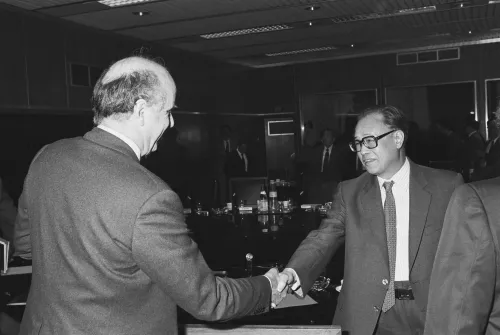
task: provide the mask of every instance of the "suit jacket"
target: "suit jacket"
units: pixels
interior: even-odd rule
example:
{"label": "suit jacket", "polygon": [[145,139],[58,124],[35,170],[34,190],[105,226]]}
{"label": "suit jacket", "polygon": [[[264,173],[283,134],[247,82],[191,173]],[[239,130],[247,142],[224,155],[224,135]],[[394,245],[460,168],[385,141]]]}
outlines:
{"label": "suit jacket", "polygon": [[323,203],[332,201],[338,184],[342,179],[342,169],[345,162],[344,152],[341,147],[333,146],[331,150],[329,162],[324,167],[322,172],[324,145],[309,149],[303,148],[304,151],[298,161],[299,169],[303,174],[303,189],[305,192],[305,201],[311,203]]}
{"label": "suit jacket", "polygon": [[[345,242],[345,257],[344,280],[333,323],[339,325],[351,335],[360,335],[373,334],[388,287],[385,283],[390,279],[389,264],[383,208],[379,186],[376,176],[365,173],[360,177],[340,183],[333,203],[333,207],[316,231],[312,231],[299,247],[292,257],[287,267],[293,268],[298,274],[304,294],[310,289],[315,280],[323,270],[337,249]],[[409,253],[410,279],[416,302],[422,313],[422,319],[425,318],[428,288],[435,250],[439,239],[446,206],[455,187],[463,182],[461,176],[452,172],[428,168],[410,162],[410,198]]]}
{"label": "suit jacket", "polygon": [[247,158],[247,171],[245,171],[245,165],[244,158],[243,160],[235,149],[234,151],[233,151],[229,154],[228,159],[228,175],[231,177],[242,177],[249,176],[250,168],[250,159],[248,155],[249,154],[246,154]]}
{"label": "suit jacket", "polygon": [[62,140],[47,146],[38,153],[31,164],[20,200],[22,220],[18,235],[30,240],[33,262],[32,284],[19,334],[177,334],[176,309],[178,305],[197,318],[205,320],[223,320],[266,311],[270,303],[271,289],[268,279],[262,276],[238,280],[215,278],[196,245],[189,237],[181,203],[177,195],[159,178],[143,167],[130,147],[118,138],[96,127],[83,137]]}
{"label": "suit jacket", "polygon": [[499,259],[500,251],[499,247],[500,235],[500,177],[464,185],[457,189],[453,195],[446,213],[441,239],[437,250],[431,279],[425,331],[425,335],[435,335],[440,334],[455,335],[484,334],[491,335],[500,333],[500,270]]}
{"label": "suit jacket", "polygon": [[488,153],[486,153],[486,160],[487,166],[492,166],[496,164],[500,161],[500,139],[493,143],[492,143]]}

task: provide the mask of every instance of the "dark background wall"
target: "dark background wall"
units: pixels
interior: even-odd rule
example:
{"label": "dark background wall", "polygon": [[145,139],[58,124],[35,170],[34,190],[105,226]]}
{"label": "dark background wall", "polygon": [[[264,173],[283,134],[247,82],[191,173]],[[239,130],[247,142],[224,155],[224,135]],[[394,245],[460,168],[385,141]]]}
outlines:
{"label": "dark background wall", "polygon": [[264,129],[264,120],[267,116],[292,117],[297,121],[297,134],[300,134],[300,96],[306,94],[378,88],[379,102],[384,102],[384,88],[410,86],[476,80],[477,102],[480,120],[484,122],[485,107],[484,79],[500,77],[500,44],[492,44],[462,47],[460,60],[436,63],[396,66],[396,55],[384,55],[345,60],[339,60],[264,69],[247,69],[176,50],[170,50],[148,43],[102,32],[19,10],[0,4],[0,37],[3,47],[0,59],[0,140],[2,151],[0,162],[0,174],[13,197],[17,199],[30,161],[39,148],[60,138],[80,135],[92,127],[91,113],[89,109],[90,87],[72,86],[70,80],[70,67],[72,63],[104,68],[114,61],[146,47],[150,55],[162,57],[178,85],[177,105],[182,113],[175,114],[186,168],[182,169],[192,184],[208,185],[213,177],[211,153],[221,124],[230,124],[234,132],[250,141],[258,163],[256,174],[265,174]]}

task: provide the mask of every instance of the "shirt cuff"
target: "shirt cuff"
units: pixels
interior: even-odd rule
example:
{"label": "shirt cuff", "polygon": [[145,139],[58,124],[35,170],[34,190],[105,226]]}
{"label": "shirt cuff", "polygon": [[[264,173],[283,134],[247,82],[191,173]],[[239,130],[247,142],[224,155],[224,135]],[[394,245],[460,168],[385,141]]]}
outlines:
{"label": "shirt cuff", "polygon": [[292,291],[293,291],[302,298],[304,296],[303,293],[301,286],[300,278],[298,276],[295,270],[291,268],[285,268],[285,270],[292,272],[296,281],[295,282],[291,287]]}

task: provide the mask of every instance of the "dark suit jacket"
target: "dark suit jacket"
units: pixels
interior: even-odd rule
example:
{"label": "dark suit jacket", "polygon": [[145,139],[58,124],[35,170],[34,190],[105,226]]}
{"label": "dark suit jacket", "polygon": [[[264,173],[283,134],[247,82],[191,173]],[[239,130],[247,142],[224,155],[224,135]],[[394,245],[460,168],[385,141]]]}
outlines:
{"label": "dark suit jacket", "polygon": [[231,177],[240,177],[249,176],[250,174],[250,159],[248,155],[246,153],[248,165],[247,167],[247,171],[245,171],[245,163],[243,159],[241,158],[236,150],[234,150],[229,154],[228,159],[228,175]]}
{"label": "dark suit jacket", "polygon": [[[379,186],[376,176],[365,173],[360,177],[340,183],[331,209],[317,230],[310,233],[293,255],[287,267],[295,269],[300,279],[304,293],[310,289],[314,281],[323,270],[338,248],[345,242],[345,257],[344,280],[333,323],[340,326],[351,335],[364,335],[373,333],[388,286],[384,285],[385,279],[390,279],[389,266],[383,208]],[[427,301],[428,288],[435,250],[439,239],[446,206],[455,187],[463,182],[460,175],[447,171],[433,169],[410,163],[410,200],[409,249],[410,281],[414,291],[415,299],[424,320]]]}
{"label": "dark suit jacket", "polygon": [[330,155],[329,163],[324,166],[323,172],[321,172],[323,160],[324,145],[313,148],[303,148],[303,151],[297,162],[299,171],[303,172],[302,187],[305,192],[305,201],[311,203],[323,203],[332,201],[338,184],[342,179],[342,169],[345,162],[345,157],[342,157],[344,152],[341,147],[333,146]]}
{"label": "dark suit jacket", "polygon": [[500,268],[499,261],[500,251],[499,247],[500,235],[500,177],[464,185],[457,189],[453,195],[447,210],[442,233],[435,259],[431,280],[425,331],[425,335],[436,335],[440,334],[453,335],[488,334],[486,335],[500,334]]}
{"label": "dark suit jacket", "polygon": [[27,218],[29,233],[18,233],[31,241],[33,264],[32,283],[19,334],[149,334],[177,334],[176,305],[200,319],[209,320],[223,320],[266,311],[270,303],[271,289],[268,279],[262,276],[239,280],[215,278],[196,245],[189,237],[181,203],[176,194],[159,178],[142,166],[130,147],[118,138],[96,127],[83,137],[62,140],[47,146],[37,155],[31,164],[20,200],[21,214]]}
{"label": "dark suit jacket", "polygon": [[491,145],[491,147],[489,151],[486,155],[486,162],[487,166],[492,166],[500,162],[500,139],[495,142],[495,143]]}

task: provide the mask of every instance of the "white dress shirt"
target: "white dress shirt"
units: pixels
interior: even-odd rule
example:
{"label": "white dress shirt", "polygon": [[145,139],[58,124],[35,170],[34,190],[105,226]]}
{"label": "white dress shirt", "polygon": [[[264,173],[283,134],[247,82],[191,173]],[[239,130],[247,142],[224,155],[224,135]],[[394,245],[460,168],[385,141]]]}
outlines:
{"label": "white dress shirt", "polygon": [[134,152],[140,161],[140,149],[136,143],[131,140],[131,139],[120,133],[110,128],[103,125],[98,125],[97,128],[99,128],[117,137],[126,143]]}
{"label": "white dress shirt", "polygon": [[333,144],[328,147],[324,147],[322,158],[321,172],[323,172],[323,167],[325,163],[324,161],[327,150],[329,155],[328,157],[328,161],[327,164],[330,161],[331,157],[331,152],[333,145]]}
{"label": "white dress shirt", "polygon": [[410,197],[409,193],[410,173],[410,165],[408,159],[406,158],[405,162],[398,172],[389,180],[385,180],[377,176],[380,188],[382,200],[382,206],[384,205],[386,197],[386,192],[383,186],[384,182],[389,181],[394,181],[392,191],[395,199],[396,211],[397,242],[396,247],[396,254],[395,277],[396,281],[409,281],[409,227]]}
{"label": "white dress shirt", "polygon": [[242,159],[243,159],[245,164],[245,172],[248,172],[248,162],[247,157],[245,153],[241,153],[238,149],[236,150],[241,160]]}

